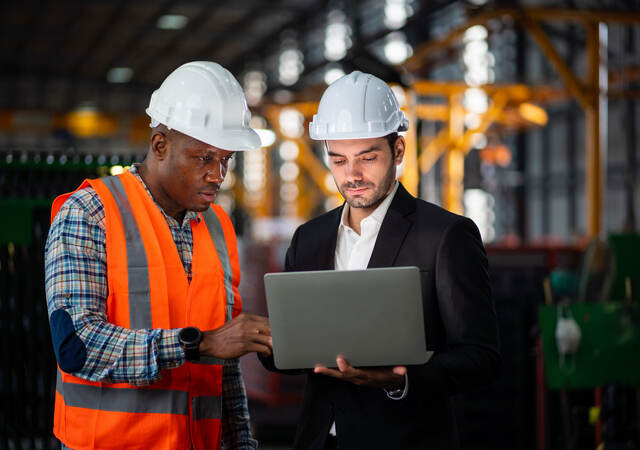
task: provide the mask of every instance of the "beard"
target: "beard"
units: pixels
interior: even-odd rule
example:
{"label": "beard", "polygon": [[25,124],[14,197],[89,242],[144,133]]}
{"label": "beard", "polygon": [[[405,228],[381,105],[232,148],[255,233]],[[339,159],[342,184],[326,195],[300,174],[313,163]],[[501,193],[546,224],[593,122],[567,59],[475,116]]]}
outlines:
{"label": "beard", "polygon": [[[395,180],[395,166],[392,162],[388,170],[382,180],[377,184],[370,182],[343,183],[339,188],[339,191],[348,203],[351,208],[369,208],[374,207],[382,202],[390,190]],[[346,189],[357,189],[360,188],[369,188],[371,193],[367,196],[355,195],[357,196],[348,196],[346,193]]]}

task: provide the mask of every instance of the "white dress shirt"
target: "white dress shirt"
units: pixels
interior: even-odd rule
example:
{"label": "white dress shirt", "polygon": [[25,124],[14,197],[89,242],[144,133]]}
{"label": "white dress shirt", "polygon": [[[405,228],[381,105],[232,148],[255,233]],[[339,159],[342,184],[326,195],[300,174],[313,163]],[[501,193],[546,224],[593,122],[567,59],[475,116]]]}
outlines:
{"label": "white dress shirt", "polygon": [[[345,202],[338,230],[335,254],[335,270],[361,270],[366,269],[369,263],[383,220],[396,193],[399,185],[396,180],[393,190],[370,215],[363,219],[360,223],[360,227],[361,233],[359,234],[348,225],[349,204]],[[400,400],[406,397],[408,390],[408,378],[405,374],[405,385],[404,390],[400,396],[391,395],[386,391],[388,397],[394,400]],[[330,430],[330,434],[336,436],[335,425],[334,421]]]}
{"label": "white dress shirt", "polygon": [[359,234],[348,225],[349,204],[345,202],[338,231],[335,254],[335,270],[362,270],[367,268],[381,225],[398,188],[397,180],[392,191],[369,216],[363,219],[360,223],[361,234]]}

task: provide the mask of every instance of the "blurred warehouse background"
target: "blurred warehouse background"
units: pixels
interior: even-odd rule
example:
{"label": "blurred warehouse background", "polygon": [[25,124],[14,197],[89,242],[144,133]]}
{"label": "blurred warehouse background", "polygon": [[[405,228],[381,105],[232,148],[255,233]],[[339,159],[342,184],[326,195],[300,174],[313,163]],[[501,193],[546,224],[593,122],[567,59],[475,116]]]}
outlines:
{"label": "blurred warehouse background", "polygon": [[[323,148],[308,139],[308,123],[327,84],[353,69],[373,73],[391,84],[412,123],[400,179],[411,193],[471,218],[478,224],[489,253],[493,291],[500,322],[504,361],[502,379],[486,390],[455,398],[464,449],[535,449],[640,448],[640,311],[640,235],[640,0],[297,0],[7,1],[0,6],[0,218],[0,448],[52,448],[57,444],[51,435],[55,370],[44,295],[43,255],[52,198],[75,188],[85,178],[118,173],[145,156],[150,122],[144,112],[152,92],[173,69],[190,60],[214,60],[232,71],[244,87],[264,149],[237,155],[217,200],[231,215],[239,233],[245,309],[266,314],[262,274],[282,269],[284,253],[296,225],[342,203],[327,169]],[[288,448],[292,439],[304,379],[268,374],[252,354],[242,360],[255,432],[266,448]],[[559,357],[554,335],[559,315],[572,315],[581,326],[582,344],[568,362]]]}

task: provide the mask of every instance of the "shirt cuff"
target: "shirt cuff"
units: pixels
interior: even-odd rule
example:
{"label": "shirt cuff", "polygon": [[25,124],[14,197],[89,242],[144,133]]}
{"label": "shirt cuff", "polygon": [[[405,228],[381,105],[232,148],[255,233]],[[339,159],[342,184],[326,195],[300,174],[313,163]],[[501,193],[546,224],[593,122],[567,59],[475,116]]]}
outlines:
{"label": "shirt cuff", "polygon": [[178,337],[179,329],[165,329],[161,331],[161,335],[158,341],[158,365],[161,370],[171,369],[182,365],[185,361],[185,356],[184,351],[180,345]]}
{"label": "shirt cuff", "polygon": [[407,397],[409,386],[408,374],[406,372],[405,374],[405,378],[404,389],[390,390],[384,389],[387,396],[389,398],[393,400],[401,400]]}

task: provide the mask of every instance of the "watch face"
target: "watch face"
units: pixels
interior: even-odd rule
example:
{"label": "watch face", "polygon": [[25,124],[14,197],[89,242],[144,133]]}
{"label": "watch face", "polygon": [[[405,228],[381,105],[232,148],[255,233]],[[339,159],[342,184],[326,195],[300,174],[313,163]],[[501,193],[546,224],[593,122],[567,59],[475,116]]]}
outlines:
{"label": "watch face", "polygon": [[180,335],[181,339],[185,342],[189,343],[194,342],[199,339],[199,335],[200,333],[198,329],[193,327],[186,327],[181,330]]}

